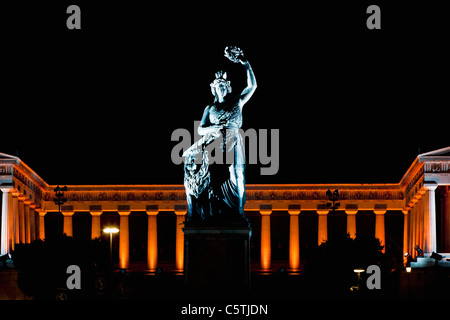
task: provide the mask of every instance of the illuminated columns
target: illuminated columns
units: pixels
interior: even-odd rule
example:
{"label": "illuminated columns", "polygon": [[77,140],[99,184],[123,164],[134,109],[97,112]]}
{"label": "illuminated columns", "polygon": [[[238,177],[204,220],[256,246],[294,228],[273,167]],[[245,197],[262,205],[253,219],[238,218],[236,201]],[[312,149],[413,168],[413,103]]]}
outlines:
{"label": "illuminated columns", "polygon": [[356,236],[356,215],[359,209],[348,206],[347,208],[346,206],[345,212],[347,216],[347,234],[349,234],[351,238],[355,238]]}
{"label": "illuminated columns", "polygon": [[375,237],[379,239],[381,244],[383,247],[382,252],[385,253],[385,214],[387,210],[385,206],[381,206],[377,208],[377,206],[375,206],[374,212],[376,216],[375,225]]}
{"label": "illuminated columns", "polygon": [[147,254],[147,266],[150,271],[156,271],[158,264],[158,253],[157,230],[157,215],[159,212],[157,206],[147,206],[146,211],[148,215],[148,231]]}
{"label": "illuminated columns", "polygon": [[301,210],[299,206],[295,207],[291,205],[288,210],[290,217],[290,230],[289,253],[289,268],[293,271],[297,271],[300,266],[300,258],[299,235],[299,215]]}
{"label": "illuminated columns", "polygon": [[427,226],[429,230],[426,230],[425,235],[427,236],[426,240],[427,246],[427,252],[437,252],[437,247],[436,224],[436,218],[435,195],[435,189],[437,188],[437,184],[434,182],[424,182],[424,186],[428,191],[428,195],[427,197],[428,203],[425,203],[426,210],[427,214],[426,217],[428,220]]}
{"label": "illuminated columns", "polygon": [[11,188],[1,188],[2,194],[2,199],[1,222],[1,233],[0,252],[0,256],[10,252],[11,235],[11,231],[9,227],[10,212],[12,209],[12,199]]}
{"label": "illuminated columns", "polygon": [[271,243],[270,220],[270,215],[272,212],[271,206],[261,206],[260,210],[261,218],[261,255],[260,259],[261,259],[260,263],[261,269],[266,270],[270,269],[271,265]]}
{"label": "illuminated columns", "polygon": [[124,209],[119,209],[120,220],[119,235],[119,267],[127,269],[129,268],[129,216],[131,212],[128,207],[128,210]]}
{"label": "illuminated columns", "polygon": [[70,210],[65,211],[61,210],[61,214],[62,213],[64,218],[63,221],[63,233],[67,235],[68,236],[73,237],[73,228],[72,219],[74,212],[73,208]]}
{"label": "illuminated columns", "polygon": [[327,224],[327,215],[329,211],[328,209],[319,209],[318,207],[317,211],[318,215],[318,245],[320,246],[322,242],[327,241],[328,237]]}
{"label": "illuminated columns", "polygon": [[404,221],[403,240],[403,254],[407,253],[411,254],[409,247],[409,212],[409,209],[410,208],[402,210],[402,211],[404,215]]}
{"label": "illuminated columns", "polygon": [[91,227],[91,239],[101,238],[101,217],[102,211],[101,206],[90,206],[90,213],[92,218]]}
{"label": "illuminated columns", "polygon": [[13,222],[13,237],[12,241],[13,249],[15,244],[20,242],[19,235],[19,210],[18,197],[20,194],[16,192],[12,192],[12,202]]}
{"label": "illuminated columns", "polygon": [[21,194],[18,198],[19,218],[19,242],[21,243],[25,243],[25,207],[24,200],[27,198],[22,195]]}
{"label": "illuminated columns", "polygon": [[25,226],[24,224],[25,232],[25,243],[30,243],[31,238],[30,235],[30,209],[29,204],[30,206],[31,202],[27,197],[24,202],[24,208]]}
{"label": "illuminated columns", "polygon": [[425,248],[424,233],[424,232],[429,229],[424,226],[429,223],[428,222],[425,218],[424,202],[427,202],[427,194],[425,189],[423,189],[418,191],[418,198],[419,200],[417,204],[417,211],[416,211],[418,218],[418,226],[417,224],[418,233],[417,238],[418,236],[418,244],[421,249],[425,252],[427,252]]}
{"label": "illuminated columns", "polygon": [[445,252],[450,252],[450,187],[448,186],[444,186],[443,189],[443,201],[445,228],[444,235],[445,237],[444,242],[445,248]]}
{"label": "illuminated columns", "polygon": [[421,246],[420,245],[419,236],[419,223],[420,225],[419,216],[419,200],[422,196],[423,195],[416,194],[416,195],[411,201],[413,204],[412,211],[412,215],[410,219],[410,220],[412,224],[412,247],[411,251],[413,252],[413,258],[417,258],[417,251],[413,248],[417,245]]}
{"label": "illuminated columns", "polygon": [[184,267],[184,234],[182,228],[183,230],[185,220],[185,216],[187,212],[187,210],[186,206],[182,206],[185,208],[177,208],[177,205],[175,209],[176,219],[176,253],[175,262],[176,270],[179,271],[183,271]]}
{"label": "illuminated columns", "polygon": [[40,240],[44,240],[45,238],[45,217],[46,211],[45,211],[41,209],[39,212],[39,236]]}
{"label": "illuminated columns", "polygon": [[30,220],[29,218],[30,224],[29,228],[30,230],[30,241],[32,241],[36,240],[36,225],[35,212],[36,205],[33,203],[32,202],[29,206],[29,212]]}

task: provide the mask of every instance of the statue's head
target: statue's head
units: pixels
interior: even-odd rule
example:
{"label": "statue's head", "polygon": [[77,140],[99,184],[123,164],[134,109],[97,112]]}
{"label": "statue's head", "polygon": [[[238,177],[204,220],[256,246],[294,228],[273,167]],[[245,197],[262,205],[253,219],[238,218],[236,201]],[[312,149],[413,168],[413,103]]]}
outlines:
{"label": "statue's head", "polygon": [[230,81],[227,81],[227,76],[226,72],[222,71],[218,71],[215,75],[216,79],[210,84],[212,94],[218,99],[225,97],[228,93],[231,93],[232,89],[230,83]]}

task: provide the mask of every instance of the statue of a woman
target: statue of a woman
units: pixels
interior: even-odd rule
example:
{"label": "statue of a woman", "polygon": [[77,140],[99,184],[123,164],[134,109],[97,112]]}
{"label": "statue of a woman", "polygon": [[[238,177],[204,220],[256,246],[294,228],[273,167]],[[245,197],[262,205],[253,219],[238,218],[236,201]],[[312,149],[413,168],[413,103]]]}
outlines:
{"label": "statue of a woman", "polygon": [[[202,138],[191,146],[183,155],[185,159],[185,177],[184,181],[188,205],[187,221],[218,220],[225,220],[229,221],[243,219],[245,199],[245,154],[243,142],[239,130],[242,124],[242,109],[244,105],[251,97],[257,87],[255,77],[249,62],[244,56],[242,50],[236,47],[226,47],[225,56],[233,62],[242,64],[246,68],[247,80],[247,86],[240,94],[232,95],[231,85],[227,78],[226,72],[218,71],[215,75],[215,80],[210,84],[214,102],[205,108],[198,131]],[[215,141],[221,144],[219,149],[223,154],[224,164],[210,164],[207,147]]]}

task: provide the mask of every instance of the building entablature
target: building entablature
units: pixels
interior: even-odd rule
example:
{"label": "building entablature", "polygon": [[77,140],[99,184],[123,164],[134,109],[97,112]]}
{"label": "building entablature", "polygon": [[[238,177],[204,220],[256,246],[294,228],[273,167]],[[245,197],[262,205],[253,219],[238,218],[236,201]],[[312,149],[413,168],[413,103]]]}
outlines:
{"label": "building entablature", "polygon": [[[269,207],[273,210],[288,211],[290,207],[295,206],[302,211],[307,210],[324,211],[328,201],[326,190],[338,189],[340,196],[340,210],[349,212],[353,211],[372,210],[381,212],[380,208],[387,210],[407,210],[422,196],[426,184],[432,182],[438,185],[450,185],[450,147],[422,154],[416,158],[399,183],[383,184],[246,184],[246,201],[245,210],[251,211],[258,210],[262,207]],[[186,200],[184,185],[68,185],[68,191],[64,193],[67,201],[63,207],[68,210],[79,211],[118,211],[120,206],[126,206],[132,211],[145,211],[149,206],[155,208],[159,211],[173,211],[177,208],[185,208]],[[24,163],[19,158],[5,154],[0,153],[0,188],[12,188],[16,194],[33,203],[37,209],[45,212],[50,211],[58,211],[58,207],[53,203],[55,185],[49,185]]]}

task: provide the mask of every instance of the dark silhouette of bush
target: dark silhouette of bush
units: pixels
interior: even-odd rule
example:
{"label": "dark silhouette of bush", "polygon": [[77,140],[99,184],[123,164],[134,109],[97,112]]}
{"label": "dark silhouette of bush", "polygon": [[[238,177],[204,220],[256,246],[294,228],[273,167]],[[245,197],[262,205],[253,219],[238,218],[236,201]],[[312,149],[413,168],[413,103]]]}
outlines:
{"label": "dark silhouette of bush", "polygon": [[58,289],[67,289],[66,281],[70,275],[66,273],[68,266],[73,265],[79,266],[81,271],[81,290],[73,290],[80,291],[77,295],[86,296],[91,293],[96,273],[107,270],[109,263],[109,248],[107,243],[102,243],[99,239],[91,240],[80,240],[64,235],[43,241],[39,240],[34,241],[29,244],[17,244],[12,254],[12,258],[15,266],[18,271],[18,287],[27,295],[32,296],[38,299],[54,299]]}
{"label": "dark silhouette of bush", "polygon": [[356,285],[358,281],[354,269],[359,268],[365,269],[370,265],[382,265],[385,263],[382,251],[383,247],[377,238],[365,236],[358,236],[354,239],[348,234],[345,236],[336,236],[329,240],[324,242],[319,246],[305,265],[305,270],[303,274],[308,296],[319,298],[345,298],[349,296],[350,292],[350,287]]}

